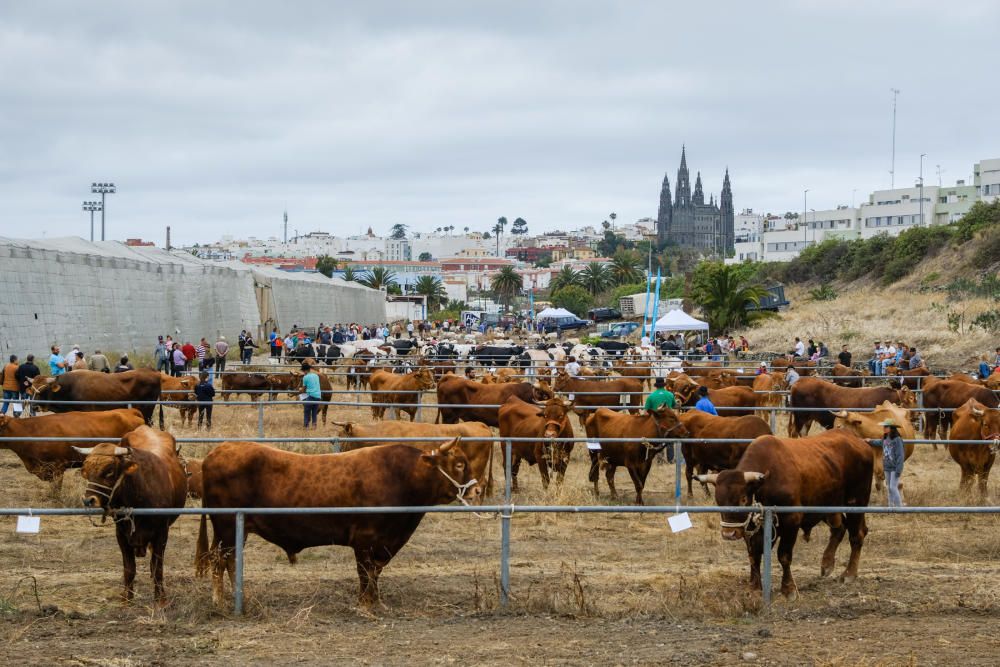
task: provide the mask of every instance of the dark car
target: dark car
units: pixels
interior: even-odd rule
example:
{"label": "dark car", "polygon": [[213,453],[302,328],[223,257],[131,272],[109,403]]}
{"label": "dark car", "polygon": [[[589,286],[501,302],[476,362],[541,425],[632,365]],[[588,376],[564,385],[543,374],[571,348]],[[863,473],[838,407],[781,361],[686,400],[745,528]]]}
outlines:
{"label": "dark car", "polygon": [[554,318],[542,320],[542,327],[545,332],[573,330],[585,328],[590,326],[594,323],[589,320],[583,320],[575,317],[566,317]]}
{"label": "dark car", "polygon": [[612,324],[608,330],[599,335],[603,338],[622,338],[630,335],[640,327],[640,324],[636,322],[621,322]]}
{"label": "dark car", "polygon": [[622,317],[622,313],[614,308],[604,307],[595,308],[588,311],[588,317],[595,322],[619,319]]}

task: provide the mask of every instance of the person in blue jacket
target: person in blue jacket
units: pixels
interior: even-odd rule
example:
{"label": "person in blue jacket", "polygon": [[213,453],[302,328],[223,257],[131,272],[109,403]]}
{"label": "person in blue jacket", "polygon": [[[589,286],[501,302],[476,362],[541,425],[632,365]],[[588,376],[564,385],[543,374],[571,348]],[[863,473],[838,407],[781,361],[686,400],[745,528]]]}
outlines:
{"label": "person in blue jacket", "polygon": [[699,398],[694,407],[696,409],[712,415],[718,416],[718,413],[714,405],[708,395],[708,387],[701,386],[698,391],[699,394]]}

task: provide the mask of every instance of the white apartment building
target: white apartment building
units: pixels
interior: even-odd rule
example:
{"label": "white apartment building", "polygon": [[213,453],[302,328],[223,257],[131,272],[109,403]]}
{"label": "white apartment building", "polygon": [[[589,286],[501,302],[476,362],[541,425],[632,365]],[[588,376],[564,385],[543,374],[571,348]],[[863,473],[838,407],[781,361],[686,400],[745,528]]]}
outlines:
{"label": "white apartment building", "polygon": [[991,203],[1000,197],[1000,158],[984,160],[974,165],[974,185],[977,197],[981,198],[985,203]]}

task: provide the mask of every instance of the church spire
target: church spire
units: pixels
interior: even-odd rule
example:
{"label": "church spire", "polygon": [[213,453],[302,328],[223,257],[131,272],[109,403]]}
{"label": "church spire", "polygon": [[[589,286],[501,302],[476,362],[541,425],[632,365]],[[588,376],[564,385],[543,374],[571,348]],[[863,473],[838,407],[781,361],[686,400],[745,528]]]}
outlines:
{"label": "church spire", "polygon": [[672,205],[669,178],[666,173],[662,182],[656,226],[657,240],[659,247],[664,244],[669,233],[672,219]]}
{"label": "church spire", "polygon": [[677,176],[675,203],[678,207],[688,208],[691,199],[689,174],[686,159],[686,150],[684,145],[682,145],[682,153],[680,165]]}
{"label": "church spire", "polygon": [[704,205],[704,199],[702,182],[700,176],[700,172],[697,172],[695,187],[692,199],[693,203],[697,205]]}

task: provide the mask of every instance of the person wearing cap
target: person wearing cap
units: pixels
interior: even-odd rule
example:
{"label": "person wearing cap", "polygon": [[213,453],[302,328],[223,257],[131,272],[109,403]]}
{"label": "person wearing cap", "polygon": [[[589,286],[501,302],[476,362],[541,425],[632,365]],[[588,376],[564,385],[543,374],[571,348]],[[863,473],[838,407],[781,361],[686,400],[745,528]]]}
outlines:
{"label": "person wearing cap", "polygon": [[304,374],[302,380],[303,392],[304,428],[317,427],[317,417],[320,403],[322,396],[320,385],[319,376],[308,363],[302,363],[301,368]]}
{"label": "person wearing cap", "polygon": [[130,362],[127,356],[121,356],[119,363],[114,369],[114,373],[120,373],[129,371],[134,370],[133,366]]}
{"label": "person wearing cap", "polygon": [[874,346],[871,359],[868,360],[868,365],[871,375],[878,375],[879,360],[881,356],[883,348],[881,346],[881,341],[878,340],[874,341]]}
{"label": "person wearing cap", "polygon": [[154,350],[154,359],[155,369],[170,374],[170,351],[168,347],[165,343],[162,334],[158,338],[157,344]]}
{"label": "person wearing cap", "polygon": [[665,388],[665,379],[662,377],[657,377],[654,382],[655,390],[647,397],[644,405],[644,409],[651,412],[659,410],[663,405],[673,410],[675,406],[675,398],[674,394]]}
{"label": "person wearing cap", "polygon": [[788,365],[785,375],[785,380],[789,388],[795,384],[800,378],[800,377],[796,369],[793,365]]}
{"label": "person wearing cap", "polygon": [[883,438],[869,441],[871,445],[882,448],[883,463],[885,479],[890,507],[901,507],[903,503],[899,487],[899,481],[903,471],[905,457],[904,444],[898,430],[898,424],[891,418],[879,423],[884,429]]}
{"label": "person wearing cap", "polygon": [[760,375],[767,374],[768,370],[766,362],[761,361],[756,371],[755,375]]}
{"label": "person wearing cap", "polygon": [[718,412],[709,397],[709,391],[707,387],[701,386],[698,390],[699,398],[694,407],[697,410],[713,415],[718,416]]}

